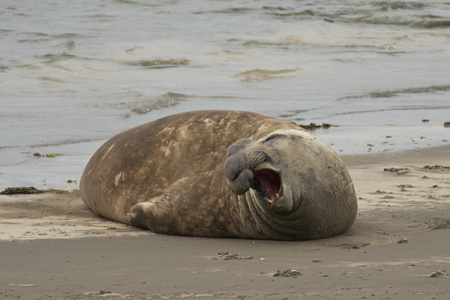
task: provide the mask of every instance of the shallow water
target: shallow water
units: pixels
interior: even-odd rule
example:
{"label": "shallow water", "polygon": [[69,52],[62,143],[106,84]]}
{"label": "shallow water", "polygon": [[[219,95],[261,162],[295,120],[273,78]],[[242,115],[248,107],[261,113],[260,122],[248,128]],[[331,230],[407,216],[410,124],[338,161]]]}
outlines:
{"label": "shallow water", "polygon": [[341,154],[390,151],[444,145],[450,140],[450,128],[443,127],[450,118],[450,1],[328,1],[326,5],[319,1],[283,1],[275,5],[269,1],[126,1],[25,1],[1,1],[0,6],[0,190],[10,186],[62,187],[68,185],[67,180],[78,181],[85,165],[92,154],[104,141],[122,130],[174,113],[203,109],[234,109],[254,111],[301,124],[328,123],[339,126],[313,131]]}

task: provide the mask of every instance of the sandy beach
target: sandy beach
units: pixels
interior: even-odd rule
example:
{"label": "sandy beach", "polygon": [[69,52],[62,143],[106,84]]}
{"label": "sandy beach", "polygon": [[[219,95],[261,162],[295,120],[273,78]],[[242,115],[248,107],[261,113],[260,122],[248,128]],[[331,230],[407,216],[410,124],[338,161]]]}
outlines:
{"label": "sandy beach", "polygon": [[[450,8],[449,1],[364,1],[356,0],[324,1],[156,1],[134,0],[98,1],[24,1],[0,1],[0,76],[1,94],[0,125],[0,192],[9,187],[31,187],[45,189],[45,193],[0,195],[0,299],[274,299],[450,299],[450,127],[450,101]],[[106,141],[120,132],[177,113],[210,109],[251,111],[307,127],[340,154],[351,174],[359,200],[359,211],[355,223],[346,234],[322,240],[292,242],[182,237],[158,235],[97,217],[83,203],[77,189],[83,169],[96,150]]]}
{"label": "sandy beach", "polygon": [[356,221],[349,231],[342,235],[324,240],[293,242],[199,238],[158,235],[99,218],[86,208],[76,190],[56,191],[30,195],[0,195],[0,299],[252,299],[449,299],[450,293],[450,146],[433,148],[342,157],[352,177],[359,199],[359,212]]}

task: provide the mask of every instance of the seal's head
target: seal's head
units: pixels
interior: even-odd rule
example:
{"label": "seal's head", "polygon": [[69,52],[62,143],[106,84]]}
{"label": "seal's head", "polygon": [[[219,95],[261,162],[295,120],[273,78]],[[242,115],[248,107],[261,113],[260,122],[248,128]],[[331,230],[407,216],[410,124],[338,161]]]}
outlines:
{"label": "seal's head", "polygon": [[288,134],[274,133],[255,142],[249,139],[242,139],[230,146],[227,152],[227,158],[224,169],[231,188],[236,195],[244,194],[251,188],[261,204],[266,206],[267,209],[283,214],[288,213],[296,206],[298,206],[301,196],[298,189],[299,184],[291,179],[297,175],[295,165],[301,163],[302,159],[297,151],[297,142]]}
{"label": "seal's head", "polygon": [[[279,230],[285,232],[286,227],[294,230],[293,234],[302,235],[306,232],[311,231],[310,224],[321,224],[314,229],[312,235],[323,236],[330,235],[330,231],[338,230],[334,234],[344,231],[353,223],[356,215],[356,198],[351,180],[342,162],[333,150],[325,143],[308,132],[288,129],[275,131],[256,141],[249,139],[242,139],[231,145],[228,149],[224,170],[230,186],[234,193],[240,195],[249,193],[259,215],[265,220],[277,218],[277,226],[285,227]],[[339,229],[331,227],[344,223]],[[344,211],[342,217],[337,214]],[[341,223],[343,217],[348,220]]]}

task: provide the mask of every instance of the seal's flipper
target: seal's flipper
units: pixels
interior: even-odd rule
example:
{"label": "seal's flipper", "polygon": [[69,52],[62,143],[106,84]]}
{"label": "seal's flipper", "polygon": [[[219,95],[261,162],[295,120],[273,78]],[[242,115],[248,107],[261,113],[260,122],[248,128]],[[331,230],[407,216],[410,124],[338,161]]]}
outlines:
{"label": "seal's flipper", "polygon": [[164,193],[145,202],[139,203],[133,206],[127,216],[129,224],[141,228],[148,229],[156,233],[175,235],[206,236],[214,236],[237,237],[236,233],[237,229],[234,225],[237,221],[230,220],[240,216],[237,216],[227,214],[228,209],[224,209],[224,205],[229,205],[230,202],[223,199],[210,199],[211,195],[209,192],[212,186],[219,186],[214,177],[209,172],[202,174],[195,178],[186,177],[177,181]]}
{"label": "seal's flipper", "polygon": [[133,206],[127,214],[126,218],[129,224],[136,227],[144,229],[148,229],[156,233],[169,234],[174,234],[173,231],[176,230],[176,225],[178,224],[179,214],[178,210],[176,207],[177,199],[170,193],[171,189],[170,188],[167,192],[159,196],[149,199],[149,201],[139,203]]}
{"label": "seal's flipper", "polygon": [[153,214],[153,209],[155,209],[155,204],[151,202],[142,202],[133,206],[128,214],[126,215],[126,219],[128,223],[129,224],[136,227],[144,229],[149,229],[151,230],[147,221]]}

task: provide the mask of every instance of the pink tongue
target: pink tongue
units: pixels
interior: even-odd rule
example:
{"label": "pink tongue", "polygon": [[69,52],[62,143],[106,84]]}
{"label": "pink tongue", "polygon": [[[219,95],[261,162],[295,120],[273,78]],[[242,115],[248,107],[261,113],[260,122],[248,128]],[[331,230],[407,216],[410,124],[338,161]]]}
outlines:
{"label": "pink tongue", "polygon": [[278,198],[277,194],[280,190],[280,186],[281,186],[279,175],[275,172],[271,170],[265,169],[262,170],[254,171],[254,175],[256,178],[264,188],[265,189],[268,196],[269,196],[270,200],[273,200]]}

